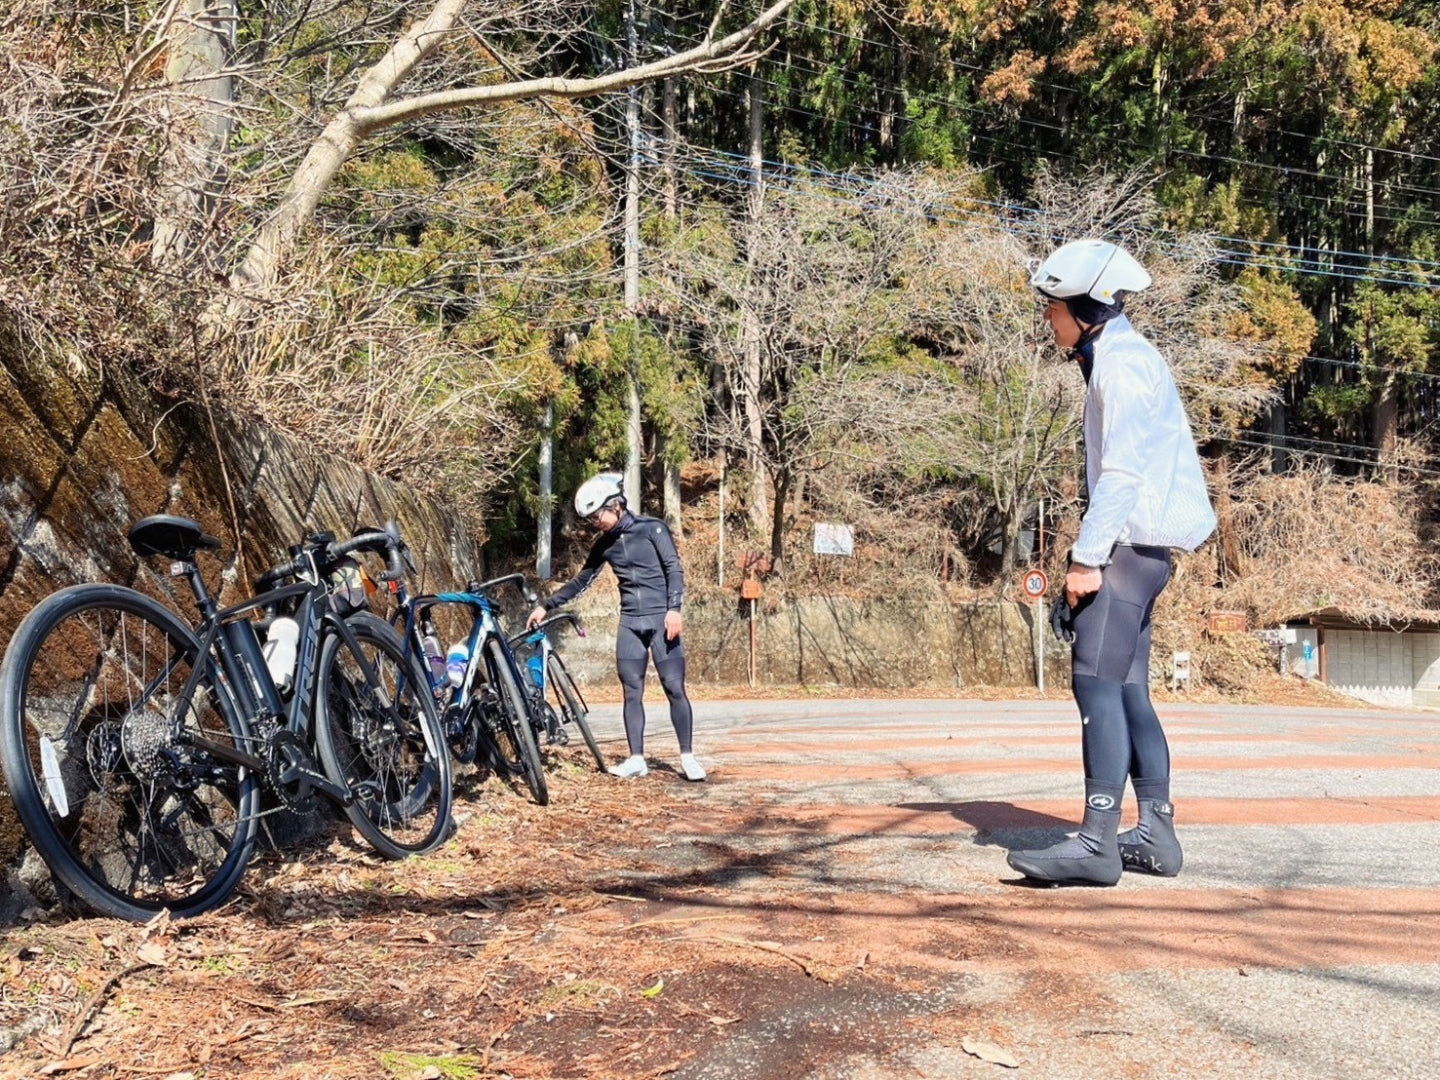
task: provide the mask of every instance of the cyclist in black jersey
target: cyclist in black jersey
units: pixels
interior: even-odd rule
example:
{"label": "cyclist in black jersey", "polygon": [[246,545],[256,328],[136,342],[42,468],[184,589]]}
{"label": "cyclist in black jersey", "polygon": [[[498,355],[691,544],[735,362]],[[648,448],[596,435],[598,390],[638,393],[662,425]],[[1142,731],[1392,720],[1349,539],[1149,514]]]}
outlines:
{"label": "cyclist in black jersey", "polygon": [[707,775],[693,753],[693,712],[685,690],[685,658],[682,633],[683,572],[671,533],[663,521],[630,513],[626,502],[619,473],[602,473],[580,485],[575,498],[576,512],[600,533],[579,573],[529,614],[528,626],[537,625],[551,611],[574,601],[592,585],[607,563],[614,571],[620,588],[621,609],[616,648],[616,669],[624,691],[624,723],[631,756],[609,772],[629,779],[645,775],[643,694],[647,665],[652,658],[669,703],[671,721],[679,741],[681,770],[688,780],[703,781]]}

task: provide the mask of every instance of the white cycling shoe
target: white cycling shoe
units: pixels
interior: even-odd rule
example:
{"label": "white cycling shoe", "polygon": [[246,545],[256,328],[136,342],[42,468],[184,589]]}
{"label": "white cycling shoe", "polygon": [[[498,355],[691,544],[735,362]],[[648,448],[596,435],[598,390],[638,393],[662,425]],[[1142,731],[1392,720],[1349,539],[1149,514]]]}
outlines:
{"label": "white cycling shoe", "polygon": [[693,753],[682,753],[679,758],[685,778],[690,781],[697,782],[706,780],[706,772]]}
{"label": "white cycling shoe", "polygon": [[649,770],[644,757],[637,754],[629,757],[619,765],[611,767],[607,771],[614,776],[624,778],[634,778],[646,776]]}

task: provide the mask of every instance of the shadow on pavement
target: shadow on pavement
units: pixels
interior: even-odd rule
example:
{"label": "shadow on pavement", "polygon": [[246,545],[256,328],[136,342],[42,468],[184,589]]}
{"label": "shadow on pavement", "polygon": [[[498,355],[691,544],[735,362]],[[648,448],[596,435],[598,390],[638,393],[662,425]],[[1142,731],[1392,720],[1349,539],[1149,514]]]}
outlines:
{"label": "shadow on pavement", "polygon": [[898,809],[929,813],[948,813],[975,830],[974,844],[984,846],[995,846],[1017,851],[1047,846],[1059,841],[1078,828],[1078,823],[1004,802],[990,801],[964,802],[922,802],[897,804]]}

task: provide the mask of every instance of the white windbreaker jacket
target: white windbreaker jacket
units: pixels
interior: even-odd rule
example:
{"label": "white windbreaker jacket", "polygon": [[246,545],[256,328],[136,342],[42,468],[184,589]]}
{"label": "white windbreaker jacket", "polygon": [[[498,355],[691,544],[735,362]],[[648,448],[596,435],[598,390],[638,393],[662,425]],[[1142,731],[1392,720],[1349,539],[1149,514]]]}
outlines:
{"label": "white windbreaker jacket", "polygon": [[1084,431],[1089,502],[1071,558],[1082,565],[1101,566],[1109,562],[1112,547],[1117,543],[1194,550],[1210,535],[1216,524],[1190,427],[1171,374],[1161,355],[1122,315],[1108,323],[1094,343],[1094,356],[1085,404]]}

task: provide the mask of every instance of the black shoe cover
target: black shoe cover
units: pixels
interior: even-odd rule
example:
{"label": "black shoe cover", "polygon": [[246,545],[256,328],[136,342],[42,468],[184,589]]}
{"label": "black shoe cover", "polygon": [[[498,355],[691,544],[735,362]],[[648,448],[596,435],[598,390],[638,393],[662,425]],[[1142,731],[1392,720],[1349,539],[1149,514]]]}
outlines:
{"label": "black shoe cover", "polygon": [[1140,800],[1138,826],[1118,836],[1118,845],[1124,869],[1167,877],[1175,877],[1183,865],[1183,853],[1175,834],[1173,818],[1174,808],[1168,801]]}
{"label": "black shoe cover", "polygon": [[1123,867],[1116,840],[1119,812],[1098,814],[1088,809],[1079,835],[1046,849],[1010,853],[1007,860],[1010,866],[1034,881],[1057,884],[1114,886],[1120,879]]}

